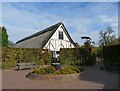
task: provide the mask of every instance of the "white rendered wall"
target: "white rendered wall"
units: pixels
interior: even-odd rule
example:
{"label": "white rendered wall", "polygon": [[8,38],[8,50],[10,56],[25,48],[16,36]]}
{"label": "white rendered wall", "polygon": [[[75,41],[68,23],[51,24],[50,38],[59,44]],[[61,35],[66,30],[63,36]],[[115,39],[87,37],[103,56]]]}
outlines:
{"label": "white rendered wall", "polygon": [[[49,40],[45,46],[44,49],[49,49],[51,51],[59,51],[61,47],[62,48],[74,48],[74,46],[69,40],[62,27],[61,26],[63,25],[60,25],[53,35]],[[63,33],[63,40],[61,39],[59,39],[59,31],[62,31]]]}

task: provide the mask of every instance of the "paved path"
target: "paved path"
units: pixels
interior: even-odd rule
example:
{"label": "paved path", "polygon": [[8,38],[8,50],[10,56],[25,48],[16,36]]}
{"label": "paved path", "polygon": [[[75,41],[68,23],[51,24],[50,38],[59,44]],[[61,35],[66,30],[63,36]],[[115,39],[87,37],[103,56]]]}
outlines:
{"label": "paved path", "polygon": [[29,80],[25,78],[25,75],[29,73],[30,71],[31,70],[17,71],[11,70],[7,71],[3,71],[2,77],[3,79],[2,85],[3,89],[117,89],[118,87],[118,75],[113,73],[106,72],[103,70],[99,70],[99,66],[101,65],[97,65],[94,67],[85,67],[85,71],[81,74],[80,79],[81,80],[69,81],[41,81]]}

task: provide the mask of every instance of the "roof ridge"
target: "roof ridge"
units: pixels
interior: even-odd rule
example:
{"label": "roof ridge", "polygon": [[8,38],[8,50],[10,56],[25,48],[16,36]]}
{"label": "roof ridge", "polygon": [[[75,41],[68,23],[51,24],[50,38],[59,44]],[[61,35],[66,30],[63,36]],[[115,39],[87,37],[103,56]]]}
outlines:
{"label": "roof ridge", "polygon": [[24,38],[16,42],[16,44],[22,42],[23,41],[31,38],[39,35],[40,34],[44,33],[48,31],[50,31],[54,28],[58,27],[62,24],[64,23],[60,22],[59,23],[49,26],[49,27],[35,33]]}

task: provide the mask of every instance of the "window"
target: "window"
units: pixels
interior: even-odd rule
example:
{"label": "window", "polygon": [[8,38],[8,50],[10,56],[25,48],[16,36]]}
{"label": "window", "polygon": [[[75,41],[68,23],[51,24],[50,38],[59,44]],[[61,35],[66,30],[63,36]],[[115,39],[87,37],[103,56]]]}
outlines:
{"label": "window", "polygon": [[59,39],[63,39],[63,32],[61,31],[59,31]]}

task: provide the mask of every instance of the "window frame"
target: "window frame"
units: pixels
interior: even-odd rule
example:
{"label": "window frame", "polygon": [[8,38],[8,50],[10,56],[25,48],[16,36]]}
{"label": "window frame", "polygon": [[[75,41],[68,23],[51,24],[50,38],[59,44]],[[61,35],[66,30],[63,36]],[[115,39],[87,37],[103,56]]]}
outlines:
{"label": "window frame", "polygon": [[64,31],[59,31],[59,37],[58,35],[59,39],[63,40],[64,39],[63,32]]}

